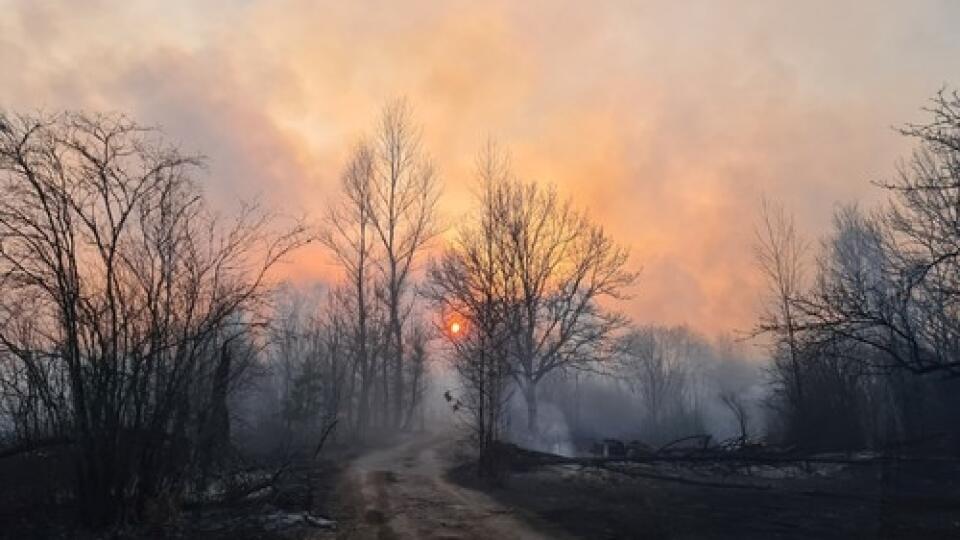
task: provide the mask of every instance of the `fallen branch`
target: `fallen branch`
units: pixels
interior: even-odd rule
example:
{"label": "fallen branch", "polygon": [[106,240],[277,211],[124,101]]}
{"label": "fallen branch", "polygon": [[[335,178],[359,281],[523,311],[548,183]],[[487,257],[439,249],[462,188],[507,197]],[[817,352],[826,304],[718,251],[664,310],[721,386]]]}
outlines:
{"label": "fallen branch", "polygon": [[277,484],[281,477],[289,468],[291,462],[287,461],[282,465],[272,474],[270,478],[244,487],[238,490],[234,490],[226,494],[225,501],[231,503],[239,501],[251,495],[267,488],[271,488]]}
{"label": "fallen branch", "polygon": [[701,449],[706,449],[712,436],[705,434],[698,434],[696,435],[686,436],[672,441],[662,446],[654,452],[655,455],[660,454],[668,450],[681,443],[688,441],[697,440],[701,440]]}
{"label": "fallen branch", "polygon": [[317,446],[313,454],[313,459],[316,460],[320,453],[328,437],[336,426],[339,420],[340,419],[335,419],[325,428],[323,433]]}

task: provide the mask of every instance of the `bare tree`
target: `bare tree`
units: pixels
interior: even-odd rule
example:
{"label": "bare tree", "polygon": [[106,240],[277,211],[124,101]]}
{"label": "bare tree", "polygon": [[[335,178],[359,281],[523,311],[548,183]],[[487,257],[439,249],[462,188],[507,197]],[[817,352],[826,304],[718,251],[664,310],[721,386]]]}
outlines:
{"label": "bare tree", "polygon": [[374,180],[371,184],[368,198],[370,221],[380,243],[382,255],[377,262],[383,277],[385,292],[383,296],[388,315],[387,326],[389,334],[387,359],[393,363],[392,411],[394,416],[391,420],[393,427],[400,427],[404,421],[402,417],[404,397],[404,348],[403,343],[405,314],[410,312],[403,304],[410,301],[410,279],[416,258],[428,241],[436,235],[435,217],[439,188],[433,166],[422,150],[420,130],[411,120],[411,108],[405,100],[401,99],[387,105],[382,112],[375,143]]}
{"label": "bare tree", "polygon": [[496,475],[498,471],[496,447],[504,428],[504,410],[510,394],[507,385],[510,373],[508,309],[507,300],[511,269],[502,264],[498,234],[500,214],[495,196],[499,185],[510,180],[507,159],[492,143],[488,143],[477,159],[477,174],[479,186],[479,212],[476,219],[463,222],[453,243],[428,270],[429,279],[426,294],[443,315],[441,333],[450,347],[454,366],[460,378],[463,394],[455,399],[448,391],[447,399],[454,402],[454,410],[462,409],[469,413],[470,423],[480,453],[479,470],[480,475]]}
{"label": "bare tree", "polygon": [[758,333],[769,333],[776,337],[775,346],[785,355],[788,366],[791,402],[801,425],[805,425],[804,414],[805,401],[799,339],[800,319],[801,311],[796,307],[796,303],[804,292],[804,259],[809,247],[797,231],[793,217],[782,206],[763,199],[761,206],[761,221],[756,230],[755,259],[767,282],[768,298],[757,329]]}
{"label": "bare tree", "polygon": [[610,356],[612,342],[608,339],[625,324],[625,319],[617,313],[601,308],[597,301],[603,298],[622,298],[625,290],[635,281],[636,274],[626,270],[627,251],[614,243],[601,227],[592,224],[584,214],[573,209],[569,201],[562,201],[554,190],[518,181],[510,174],[508,161],[487,148],[480,156],[483,221],[479,230],[465,228],[460,236],[480,238],[462,240],[450,249],[444,260],[450,269],[461,269],[464,284],[496,279],[495,288],[487,287],[502,323],[509,327],[511,374],[522,390],[528,408],[527,425],[531,433],[537,433],[537,384],[550,373],[558,370],[587,368]]}
{"label": "bare tree", "polygon": [[[823,243],[815,282],[810,290],[790,302],[795,319],[802,319],[802,324],[793,324],[795,348],[804,363],[803,394],[809,396],[808,384],[816,385],[819,399],[803,408],[817,429],[804,430],[812,438],[820,438],[826,444],[854,446],[869,441],[892,441],[903,437],[928,435],[931,427],[947,417],[956,393],[949,384],[905,375],[944,374],[950,379],[960,373],[960,320],[957,301],[960,296],[960,236],[955,222],[960,194],[960,98],[956,92],[940,91],[931,102],[928,122],[903,127],[901,133],[918,141],[918,149],[901,166],[895,179],[879,185],[891,194],[887,206],[870,215],[853,206],[842,207],[835,216],[833,230]],[[782,319],[767,326],[779,328],[781,335],[791,327]],[[801,378],[795,374],[783,378],[790,386]],[[944,432],[956,434],[952,427],[944,425]]]}
{"label": "bare tree", "polygon": [[528,408],[527,429],[534,434],[538,432],[537,385],[547,375],[557,370],[588,368],[610,356],[611,337],[627,322],[620,314],[603,309],[597,301],[603,298],[623,299],[625,289],[634,283],[637,274],[626,270],[628,251],[613,242],[601,227],[591,223],[586,215],[573,209],[569,201],[562,201],[553,189],[512,181],[498,185],[495,192],[499,215],[497,235],[503,264],[510,272],[508,296],[505,300],[511,307],[509,321],[513,328],[514,377],[520,386]]}
{"label": "bare tree", "polygon": [[941,385],[919,378],[913,379],[896,358],[906,360],[912,357],[911,333],[904,331],[938,311],[928,304],[922,309],[903,294],[902,267],[903,255],[883,213],[866,215],[855,205],[846,205],[836,211],[831,232],[823,239],[817,261],[817,273],[811,287],[792,302],[798,316],[796,350],[802,364],[801,373],[805,397],[801,418],[794,380],[798,375],[793,371],[785,348],[776,349],[771,373],[774,377],[774,391],[769,401],[781,414],[773,425],[785,440],[803,444],[806,448],[851,449],[871,445],[887,445],[897,441],[928,436],[949,402]]}
{"label": "bare tree", "polygon": [[642,406],[641,432],[646,439],[655,442],[664,442],[700,432],[699,390],[696,386],[700,365],[711,352],[707,343],[684,327],[672,328],[647,327],[630,330],[619,342],[619,373],[635,393],[639,395]]}
{"label": "bare tree", "polygon": [[[331,211],[323,241],[342,265],[353,288],[356,334],[353,340],[359,373],[359,404],[357,434],[362,437],[370,420],[379,419],[384,427],[395,429],[408,425],[417,397],[415,388],[407,392],[407,387],[421,385],[419,366],[408,370],[404,359],[408,349],[404,345],[407,321],[414,307],[413,276],[417,259],[429,240],[436,235],[435,216],[439,186],[432,165],[422,149],[419,128],[412,123],[410,106],[403,99],[385,106],[373,143],[359,143],[343,176],[343,201]],[[417,380],[407,380],[406,374],[413,376]]]}
{"label": "bare tree", "polygon": [[[191,175],[202,162],[165,144],[157,133],[121,117],[65,114],[53,116],[2,116],[0,136],[0,348],[31,381],[30,386],[46,404],[57,431],[68,434],[78,444],[76,490],[85,517],[96,525],[141,514],[150,498],[182,493],[196,454],[198,408],[219,400],[227,374],[218,371],[235,369],[222,354],[213,362],[223,338],[249,328],[263,298],[267,273],[276,262],[307,240],[303,226],[277,230],[270,216],[254,208],[243,209],[232,223],[224,224],[208,211]],[[31,325],[23,327],[24,308],[30,308]]]}
{"label": "bare tree", "polygon": [[[881,185],[891,193],[889,205],[877,218],[849,224],[858,226],[863,251],[849,254],[860,258],[829,258],[839,264],[831,268],[809,309],[821,328],[841,338],[854,340],[872,348],[882,368],[898,367],[917,374],[938,372],[960,376],[960,318],[958,314],[960,291],[960,234],[956,225],[957,207],[960,196],[960,94],[941,91],[933,100],[930,108],[931,120],[924,124],[906,126],[900,132],[919,141],[919,148],[901,168],[896,179]],[[873,270],[864,271],[864,260]]]}
{"label": "bare tree", "polygon": [[350,303],[354,311],[352,325],[354,329],[353,354],[359,382],[358,408],[354,430],[358,437],[363,437],[368,427],[372,387],[376,366],[370,351],[373,292],[372,272],[375,258],[374,230],[370,200],[375,179],[375,154],[368,144],[361,142],[357,146],[342,176],[342,191],[343,199],[329,210],[327,226],[321,234],[321,240],[342,266],[351,290]]}

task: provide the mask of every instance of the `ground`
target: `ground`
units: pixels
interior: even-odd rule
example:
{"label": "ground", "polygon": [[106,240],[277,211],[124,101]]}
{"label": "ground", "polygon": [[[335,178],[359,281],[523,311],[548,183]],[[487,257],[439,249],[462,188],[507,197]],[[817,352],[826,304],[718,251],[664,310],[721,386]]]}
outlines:
{"label": "ground", "polygon": [[607,464],[603,467],[582,464],[518,465],[501,485],[478,482],[471,463],[457,460],[450,438],[430,437],[422,439],[409,439],[396,446],[359,457],[347,470],[335,495],[340,501],[334,516],[342,523],[338,538],[552,538],[649,539],[960,538],[960,468],[955,460],[886,462],[870,460],[859,464],[825,463],[816,460],[787,464],[742,466],[725,463]]}
{"label": "ground", "polygon": [[[65,503],[28,504],[27,487],[43,488],[42,478],[61,479],[67,472],[52,453],[32,455],[45,467],[31,466],[25,457],[0,461],[0,538],[194,538],[240,540],[249,539],[564,539],[568,538],[633,539],[960,538],[960,465],[956,459],[834,461],[824,459],[750,466],[713,460],[677,463],[597,462],[522,457],[545,455],[514,450],[510,472],[498,485],[479,481],[467,450],[450,435],[407,435],[374,449],[347,449],[329,459],[291,468],[279,483],[238,503],[188,509],[160,529],[129,528],[104,535],[89,533],[80,536],[70,527]],[[323,518],[336,520],[336,530],[331,529]]]}
{"label": "ground", "polygon": [[[960,538],[960,472],[955,461],[911,463],[871,463],[852,465],[807,463],[734,467],[723,463],[630,464],[600,466],[573,464],[537,466],[514,471],[504,487],[484,489],[504,505],[522,508],[579,538],[712,539],[896,538],[909,539]],[[472,482],[469,473],[459,476],[468,485]]]}
{"label": "ground", "polygon": [[337,537],[347,539],[548,539],[571,538],[565,532],[524,511],[510,507],[477,490],[450,482],[446,475],[452,465],[449,458],[452,442],[449,437],[434,435],[407,439],[392,447],[371,452],[355,460],[345,471],[335,495],[338,499],[335,514],[341,524]]}

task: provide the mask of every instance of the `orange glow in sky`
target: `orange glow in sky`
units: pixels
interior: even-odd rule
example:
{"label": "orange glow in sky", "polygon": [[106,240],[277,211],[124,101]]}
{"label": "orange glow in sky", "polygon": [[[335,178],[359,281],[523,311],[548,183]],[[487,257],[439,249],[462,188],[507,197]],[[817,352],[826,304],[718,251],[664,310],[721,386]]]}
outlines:
{"label": "orange glow in sky", "polygon": [[[960,53],[955,24],[960,18],[960,2],[754,2],[546,1],[359,2],[291,0],[147,1],[78,3],[63,1],[6,3],[0,22],[0,108],[23,111],[75,109],[121,111],[144,123],[159,125],[175,145],[209,156],[202,184],[213,203],[231,209],[239,197],[291,215],[318,218],[337,195],[341,167],[359,137],[372,131],[383,103],[402,95],[412,104],[427,149],[445,186],[439,210],[449,232],[472,207],[475,155],[489,135],[510,151],[518,177],[554,184],[632,251],[631,267],[642,272],[637,286],[618,308],[640,323],[686,324],[709,334],[749,329],[756,317],[762,282],[752,262],[753,228],[761,195],[786,203],[811,241],[826,231],[836,202],[876,201],[878,191],[870,182],[894,176],[898,159],[912,149],[891,127],[925,118],[920,109],[941,86],[960,87],[954,64]],[[281,270],[297,282],[336,280],[337,268],[319,245],[303,250]]]}

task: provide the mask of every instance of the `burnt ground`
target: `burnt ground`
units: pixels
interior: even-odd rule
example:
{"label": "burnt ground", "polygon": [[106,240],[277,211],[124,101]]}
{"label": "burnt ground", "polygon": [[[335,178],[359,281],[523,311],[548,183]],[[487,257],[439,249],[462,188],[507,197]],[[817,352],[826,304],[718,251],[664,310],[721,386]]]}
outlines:
{"label": "burnt ground", "polygon": [[[490,539],[564,539],[568,535],[531,514],[508,507],[481,492],[448,481],[445,474],[453,465],[450,449],[455,445],[449,436],[422,434],[407,435],[365,448],[347,448],[327,454],[327,460],[300,460],[289,463],[274,481],[275,468],[265,467],[251,471],[239,498],[221,492],[211,501],[186,503],[154,524],[145,523],[97,532],[79,530],[69,495],[70,462],[69,447],[20,454],[0,461],[0,538],[58,538],[101,539],[196,538],[208,540],[355,539],[436,538]],[[337,528],[331,528],[322,518],[333,518]]]}
{"label": "burnt ground", "polygon": [[807,463],[744,466],[725,463],[607,463],[602,466],[581,464],[527,464],[517,465],[500,487],[477,483],[470,467],[453,470],[451,477],[462,484],[481,489],[505,505],[528,512],[578,538],[743,539],[798,538],[960,538],[960,465],[954,461],[874,461],[851,464]]}
{"label": "burnt ground", "polygon": [[[851,463],[795,462],[760,465],[709,461],[648,463],[513,459],[511,471],[499,486],[478,482],[474,466],[449,436],[407,436],[377,447],[333,456],[328,461],[295,463],[271,486],[227,502],[189,505],[161,525],[121,529],[98,534],[84,533],[72,526],[66,498],[45,496],[70,470],[65,461],[50,451],[0,461],[0,538],[66,538],[349,539],[447,538],[452,539],[675,538],[679,539],[858,538],[960,538],[960,464],[955,460],[892,461],[872,460]],[[336,531],[309,519],[334,518]]]}
{"label": "burnt ground", "polygon": [[326,519],[334,487],[344,467],[338,464],[350,458],[349,452],[326,459],[296,459],[283,463],[281,475],[277,465],[250,469],[227,485],[222,482],[211,485],[211,496],[203,500],[183,501],[179,504],[158,505],[154,521],[112,528],[105,531],[91,531],[81,528],[70,493],[70,478],[73,473],[69,446],[57,446],[0,458],[0,539],[126,539],[191,538],[217,540],[334,538],[336,534]]}

